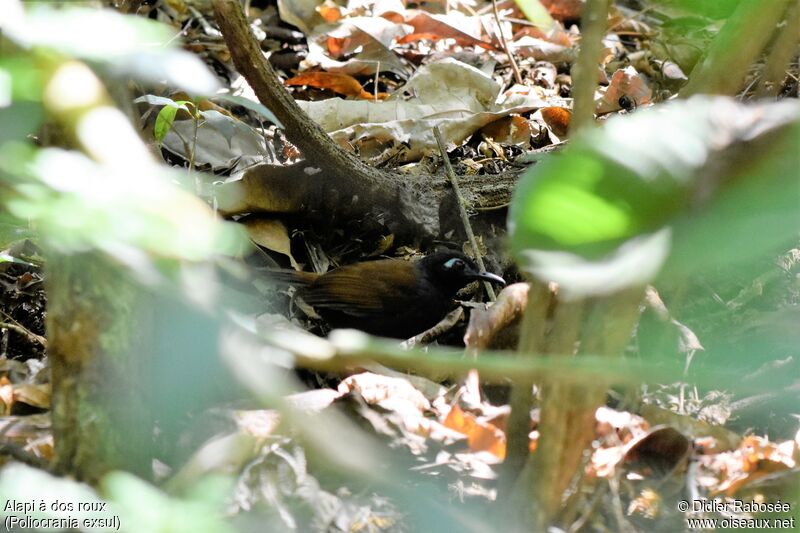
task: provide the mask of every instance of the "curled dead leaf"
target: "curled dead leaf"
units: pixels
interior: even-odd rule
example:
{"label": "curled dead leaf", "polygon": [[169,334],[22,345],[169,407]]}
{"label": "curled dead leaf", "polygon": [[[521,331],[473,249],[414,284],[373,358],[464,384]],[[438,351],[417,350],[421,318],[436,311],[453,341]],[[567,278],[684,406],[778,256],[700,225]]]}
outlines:
{"label": "curled dead leaf", "polygon": [[275,219],[257,218],[249,218],[243,222],[251,240],[260,246],[281,254],[287,256],[292,266],[296,270],[301,270],[291,253],[291,245],[290,240],[286,226],[280,221]]}
{"label": "curled dead leaf", "polygon": [[389,95],[386,93],[379,93],[375,95],[365,91],[359,81],[349,74],[334,72],[305,72],[286,80],[284,84],[288,86],[308,86],[317,88],[330,90],[336,93],[350,97],[354,97],[366,99],[386,99]]}
{"label": "curled dead leaf", "polygon": [[486,348],[499,332],[520,318],[526,307],[529,287],[528,283],[517,283],[505,287],[498,296],[497,301],[486,310],[477,308],[472,310],[468,327],[464,337],[465,346],[473,350],[478,350]]}

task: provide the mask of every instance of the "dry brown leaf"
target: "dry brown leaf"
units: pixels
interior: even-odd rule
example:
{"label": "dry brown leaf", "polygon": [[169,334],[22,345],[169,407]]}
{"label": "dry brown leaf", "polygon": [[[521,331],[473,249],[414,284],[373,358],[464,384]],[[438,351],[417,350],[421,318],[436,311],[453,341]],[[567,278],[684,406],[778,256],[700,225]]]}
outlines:
{"label": "dry brown leaf", "polygon": [[568,131],[571,119],[571,111],[565,108],[549,106],[541,109],[541,115],[546,125],[554,134],[560,138],[565,137]]}
{"label": "dry brown leaf", "polygon": [[504,288],[498,296],[497,300],[492,306],[485,310],[477,308],[472,310],[468,327],[464,337],[464,343],[468,348],[480,350],[487,347],[492,340],[497,334],[520,317],[527,305],[527,299],[529,284],[525,283],[516,283]]}
{"label": "dry brown leaf", "polygon": [[533,58],[538,61],[546,61],[554,63],[566,62],[570,62],[574,60],[576,55],[575,51],[572,47],[552,42],[548,40],[532,37],[528,35],[524,35],[515,41],[510,47],[515,54],[521,57],[528,58]]}
{"label": "dry brown leaf", "polygon": [[50,384],[19,384],[14,387],[14,397],[15,401],[39,408],[46,409],[50,409],[51,389]]}
{"label": "dry brown leaf", "polygon": [[677,467],[683,462],[687,461],[691,452],[691,441],[684,435],[674,428],[667,426],[653,427],[647,434],[631,442],[626,445],[625,461],[663,474],[671,471]]}
{"label": "dry brown leaf", "polygon": [[290,395],[286,397],[287,402],[295,408],[305,411],[320,411],[326,408],[343,395],[340,391],[327,388],[325,389],[318,389],[310,390]]}
{"label": "dry brown leaf", "polygon": [[724,427],[710,424],[686,415],[681,415],[660,407],[648,404],[641,407],[641,414],[652,426],[663,425],[668,425],[677,429],[691,438],[712,437],[715,442],[715,450],[720,451],[734,450],[741,444],[741,437]]}
{"label": "dry brown leaf", "polygon": [[631,65],[623,69],[619,69],[613,74],[608,86],[599,88],[595,94],[595,113],[602,114],[617,111],[624,107],[620,100],[624,98],[628,99],[634,108],[651,103],[653,93],[644,80]]}
{"label": "dry brown leaf", "polygon": [[482,128],[481,132],[488,137],[499,143],[518,145],[529,146],[532,132],[531,126],[528,120],[521,116],[517,115],[513,115],[504,117],[487,125]]}
{"label": "dry brown leaf", "polygon": [[724,454],[718,454],[717,462],[724,476],[723,480],[716,489],[711,491],[711,497],[723,494],[732,497],[745,486],[771,473],[788,470],[796,467],[797,444],[793,441],[788,441],[778,444],[757,436],[748,436],[743,440],[739,449],[733,452]]}
{"label": "dry brown leaf", "polygon": [[384,13],[383,17],[394,22],[407,24],[414,28],[414,32],[399,39],[398,44],[423,39],[437,40],[451,37],[459,46],[477,46],[489,50],[501,51],[492,43],[483,40],[467,33],[457,27],[464,22],[455,17],[457,12],[447,15],[434,15],[423,11],[413,10],[408,10],[402,15],[394,12]]}
{"label": "dry brown leaf", "polygon": [[654,519],[659,516],[662,508],[663,501],[659,493],[651,489],[644,489],[637,497],[630,502],[627,513],[630,515],[637,515],[646,517],[650,519]]}
{"label": "dry brown leaf", "polygon": [[244,222],[245,227],[251,240],[260,246],[284,255],[288,257],[292,266],[296,270],[301,270],[291,253],[291,245],[290,240],[286,226],[280,220],[261,218],[251,218]]}

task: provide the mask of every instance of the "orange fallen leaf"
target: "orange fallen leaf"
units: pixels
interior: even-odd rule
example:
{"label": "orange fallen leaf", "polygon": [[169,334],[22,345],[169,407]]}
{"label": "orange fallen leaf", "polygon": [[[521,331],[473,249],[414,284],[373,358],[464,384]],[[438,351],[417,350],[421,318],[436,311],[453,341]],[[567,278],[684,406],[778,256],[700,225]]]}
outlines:
{"label": "orange fallen leaf", "polygon": [[467,436],[469,447],[471,451],[487,451],[493,454],[502,460],[505,458],[506,450],[506,442],[504,433],[492,424],[480,421],[475,416],[470,413],[464,412],[459,406],[453,405],[443,423],[444,426],[459,432]]}
{"label": "orange fallen leaf", "polygon": [[345,52],[350,46],[352,39],[351,37],[342,37],[344,38],[328,36],[326,42],[329,54],[334,58],[339,58],[345,54]]}
{"label": "orange fallen leaf", "polygon": [[553,133],[559,137],[565,136],[568,130],[571,118],[571,112],[563,107],[544,107],[541,110],[542,117],[547,125]]}
{"label": "orange fallen leaf", "polygon": [[793,441],[789,441],[779,444],[773,443],[764,438],[750,435],[743,440],[738,450],[728,453],[717,455],[718,460],[722,462],[722,470],[725,476],[718,488],[710,493],[714,496],[722,494],[732,497],[743,487],[763,477],[775,472],[786,471],[796,467],[797,444]]}
{"label": "orange fallen leaf", "polygon": [[342,14],[341,7],[337,5],[333,2],[329,0],[327,0],[316,9],[325,22],[330,23],[336,22],[342,18]]}
{"label": "orange fallen leaf", "polygon": [[516,145],[525,144],[529,144],[532,131],[531,125],[527,119],[518,115],[513,115],[501,118],[483,127],[481,131],[496,142]]}
{"label": "orange fallen leaf", "polygon": [[[288,86],[300,86],[304,85],[322,89],[326,89],[346,96],[363,98],[364,99],[375,99],[374,95],[365,91],[359,81],[349,74],[341,73],[332,73],[315,71],[302,73],[285,81],[284,84]],[[385,93],[378,93],[378,99],[384,99],[389,96]]]}

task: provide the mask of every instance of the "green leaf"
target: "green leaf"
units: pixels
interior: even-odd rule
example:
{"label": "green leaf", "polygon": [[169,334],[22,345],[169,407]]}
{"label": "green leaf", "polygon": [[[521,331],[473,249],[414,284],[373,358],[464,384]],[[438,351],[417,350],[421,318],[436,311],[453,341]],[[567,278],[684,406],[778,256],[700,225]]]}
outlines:
{"label": "green leaf", "polygon": [[222,508],[231,484],[224,478],[206,478],[194,488],[191,499],[182,499],[171,497],[164,492],[131,474],[124,472],[113,472],[102,480],[103,489],[114,504],[126,531],[136,531],[158,533],[222,533],[235,531],[227,522]]}
{"label": "green leaf", "polygon": [[171,128],[178,110],[178,108],[173,106],[165,105],[159,112],[156,118],[154,129],[154,136],[157,142],[162,142],[164,138]]}
{"label": "green leaf", "polygon": [[[654,276],[666,258],[673,230],[681,229],[674,238],[694,244],[681,245],[684,271],[691,271],[709,263],[699,260],[720,247],[739,248],[739,258],[765,252],[790,237],[795,228],[796,196],[786,195],[797,175],[797,138],[789,134],[791,123],[800,121],[800,105],[794,101],[746,106],[728,98],[700,97],[668,104],[611,119],[602,128],[584,133],[561,153],[545,158],[526,173],[515,192],[510,212],[509,227],[512,245],[521,263],[533,275],[558,282],[580,294],[604,294],[629,285],[647,282]],[[744,251],[727,226],[758,241],[749,244]],[[693,227],[717,211],[714,224]],[[759,213],[757,218],[746,217],[745,213]]]}
{"label": "green leaf", "polygon": [[18,101],[40,101],[41,97],[43,82],[39,71],[33,67],[29,59],[21,56],[0,57],[0,107],[10,104],[11,100]]}
{"label": "green leaf", "polygon": [[[79,512],[77,508],[78,503],[83,503],[93,507],[103,505],[103,501],[97,495],[94,490],[87,485],[64,477],[56,477],[42,470],[18,463],[7,463],[0,472],[0,500],[5,504],[10,501],[36,503],[29,512],[9,512],[0,507],[0,517],[5,525],[4,519],[10,515],[23,516],[39,519],[63,519],[76,518],[79,522],[86,518],[105,518],[113,516],[112,512],[99,513],[93,512]],[[13,532],[17,527],[10,527]],[[59,502],[61,506],[53,506]]]}
{"label": "green leaf", "polygon": [[20,264],[28,266],[36,266],[31,263],[15,257],[3,252],[0,252],[0,263],[13,263]]}
{"label": "green leaf", "polygon": [[20,170],[34,179],[15,184],[16,195],[5,201],[8,211],[15,216],[35,222],[43,239],[59,250],[70,252],[95,248],[134,268],[145,267],[149,258],[167,259],[202,260],[213,254],[229,254],[239,252],[247,241],[244,230],[236,225],[216,220],[209,207],[190,193],[174,185],[186,174],[154,166],[144,169],[100,165],[79,154],[57,149],[39,150]]}
{"label": "green leaf", "polygon": [[29,135],[33,134],[38,130],[44,119],[44,112],[40,103],[32,101],[24,101],[22,102],[16,102],[7,107],[0,107],[0,141],[0,145],[12,141],[25,141]]}
{"label": "green leaf", "polygon": [[191,53],[176,48],[175,31],[166,25],[132,15],[123,15],[109,9],[68,8],[58,9],[39,4],[24,12],[18,2],[6,2],[4,16],[1,20],[3,35],[24,48],[48,48],[63,54],[90,62],[114,76],[127,77],[154,84],[165,82],[193,94],[214,94],[221,86],[218,80],[200,60]]}

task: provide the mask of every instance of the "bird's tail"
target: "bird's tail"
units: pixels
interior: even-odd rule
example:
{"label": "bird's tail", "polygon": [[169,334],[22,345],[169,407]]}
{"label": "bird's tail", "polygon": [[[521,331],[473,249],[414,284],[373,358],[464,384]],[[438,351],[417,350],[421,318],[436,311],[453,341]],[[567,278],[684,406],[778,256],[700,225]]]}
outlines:
{"label": "bird's tail", "polygon": [[319,276],[319,274],[309,272],[305,272],[286,269],[270,268],[257,269],[264,274],[265,279],[274,283],[304,287],[309,285],[315,281]]}

